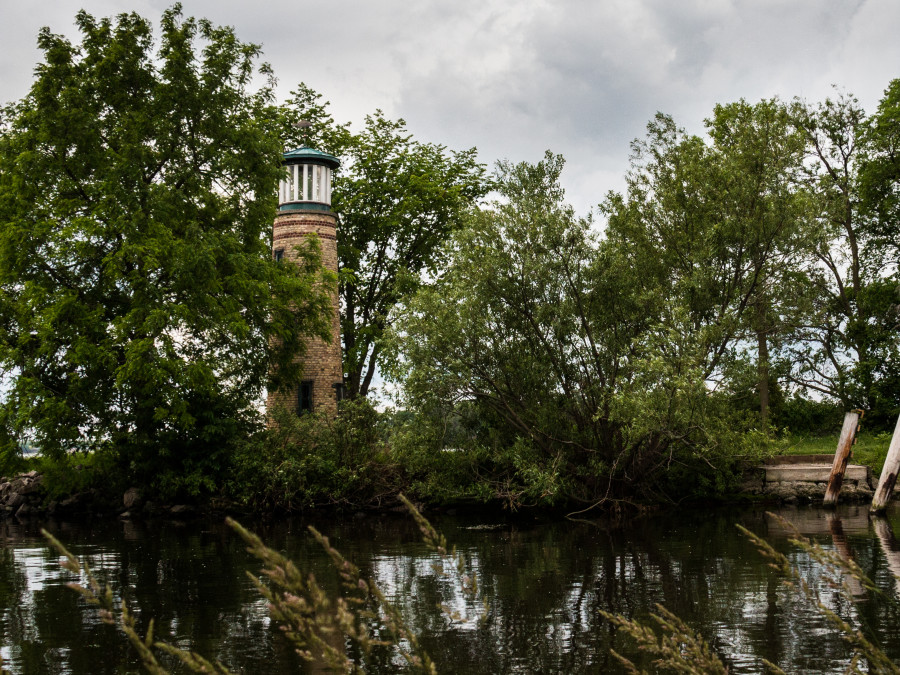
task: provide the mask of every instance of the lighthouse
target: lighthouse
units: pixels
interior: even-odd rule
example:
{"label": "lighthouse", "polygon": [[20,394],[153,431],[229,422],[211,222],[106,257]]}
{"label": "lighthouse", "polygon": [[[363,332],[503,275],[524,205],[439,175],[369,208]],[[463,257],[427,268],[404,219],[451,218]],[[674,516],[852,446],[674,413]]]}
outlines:
{"label": "lighthouse", "polygon": [[[331,198],[333,171],[339,166],[339,160],[331,155],[306,146],[284,153],[284,173],[279,185],[278,209],[273,226],[273,257],[288,264],[297,262],[297,246],[304,246],[307,237],[318,237],[320,244],[323,266],[336,273],[338,268],[337,249],[337,219],[331,208]],[[332,293],[331,340],[327,342],[317,337],[308,338],[302,361],[301,381],[290,389],[270,392],[267,399],[267,409],[270,414],[276,407],[301,414],[308,412],[320,412],[330,415],[337,414],[337,405],[343,394],[343,384],[338,297],[335,289]]]}

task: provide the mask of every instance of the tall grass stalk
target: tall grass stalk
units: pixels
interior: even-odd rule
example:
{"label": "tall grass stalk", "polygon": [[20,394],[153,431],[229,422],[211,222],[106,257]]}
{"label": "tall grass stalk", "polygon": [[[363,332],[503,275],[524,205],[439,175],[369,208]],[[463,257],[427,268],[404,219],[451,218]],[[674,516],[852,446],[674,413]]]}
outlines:
{"label": "tall grass stalk", "polygon": [[[436,665],[423,649],[416,634],[378,586],[332,546],[328,538],[310,526],[309,531],[326,552],[341,579],[343,592],[333,598],[318,585],[313,574],[304,574],[292,561],[269,547],[235,520],[227,519],[228,524],[244,539],[249,551],[263,563],[262,577],[247,573],[262,596],[267,599],[271,615],[303,658],[321,663],[336,673],[363,673],[384,664],[390,670],[437,675]],[[651,672],[669,672],[687,675],[727,675],[728,668],[700,634],[660,604],[647,623],[600,611],[603,617],[632,640],[638,652],[650,658]],[[64,558],[62,566],[80,578],[68,585],[83,596],[88,604],[97,607],[102,622],[116,626],[124,633],[148,672],[159,675],[169,672],[156,660],[154,649],[175,657],[192,672],[223,675],[230,673],[224,665],[154,638],[152,619],[145,636],[138,635],[135,620],[123,599],[117,606],[109,586],[102,587],[86,563],[81,562],[47,531],[42,533]],[[900,675],[900,669],[863,631],[822,602],[816,588],[808,583],[797,566],[761,537],[738,524],[738,529],[752,542],[787,586],[806,598],[852,648],[847,674]],[[802,535],[789,521],[771,513],[767,514],[794,534],[789,541],[822,567],[821,579],[851,604],[855,602],[854,591],[885,595],[854,561],[824,548]],[[425,544],[440,557],[434,571],[446,577],[445,564],[456,574],[468,601],[481,600],[483,611],[478,619],[483,623],[489,615],[489,607],[468,562],[405,497],[400,496],[421,530]],[[611,652],[631,675],[648,673],[616,651]],[[785,675],[780,667],[763,659],[763,665],[772,673]],[[453,620],[464,620],[445,606],[440,607]],[[895,606],[900,607],[895,597],[887,597]],[[347,640],[355,647],[351,650],[345,649]],[[357,654],[356,659],[349,657],[348,650]]]}

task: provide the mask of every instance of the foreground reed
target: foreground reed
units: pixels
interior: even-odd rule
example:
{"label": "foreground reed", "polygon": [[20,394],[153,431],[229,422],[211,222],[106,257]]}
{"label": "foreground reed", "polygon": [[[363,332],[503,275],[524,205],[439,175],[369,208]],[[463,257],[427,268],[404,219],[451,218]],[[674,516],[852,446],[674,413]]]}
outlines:
{"label": "foreground reed", "polygon": [[[304,574],[295,564],[230,518],[227,522],[246,543],[249,551],[264,564],[260,578],[247,572],[260,594],[267,599],[270,614],[302,657],[336,673],[399,672],[437,674],[437,666],[421,646],[418,636],[380,588],[330,544],[329,539],[310,526],[309,531],[327,553],[342,582],[342,592],[334,598],[322,589],[312,574]],[[620,631],[640,659],[638,664],[615,651],[611,652],[629,674],[677,672],[686,675],[726,675],[729,668],[702,637],[662,605],[657,605],[648,623],[601,611],[602,616]],[[80,578],[69,585],[97,609],[101,620],[118,628],[131,643],[146,671],[155,675],[169,672],[156,658],[156,653],[168,654],[192,672],[225,675],[230,671],[222,664],[155,638],[152,619],[144,636],[139,635],[134,617],[123,599],[117,603],[109,586],[101,586],[87,564],[74,557],[58,540],[44,530],[44,536],[63,556],[62,566]],[[823,603],[816,590],[790,561],[761,537],[738,525],[788,587],[807,599],[848,644],[851,651],[846,673],[900,674],[900,670],[864,632]],[[821,567],[821,581],[853,603],[860,590],[872,594],[883,594],[852,559],[827,550],[804,536],[785,519],[768,513],[793,535],[790,540]],[[441,576],[453,576],[471,604],[480,607],[477,618],[482,625],[490,615],[490,607],[465,559],[405,497],[400,496],[421,530],[424,543],[438,556],[433,568]],[[441,609],[455,622],[473,617],[461,617],[442,604]],[[785,674],[776,664],[762,660],[769,673]]]}

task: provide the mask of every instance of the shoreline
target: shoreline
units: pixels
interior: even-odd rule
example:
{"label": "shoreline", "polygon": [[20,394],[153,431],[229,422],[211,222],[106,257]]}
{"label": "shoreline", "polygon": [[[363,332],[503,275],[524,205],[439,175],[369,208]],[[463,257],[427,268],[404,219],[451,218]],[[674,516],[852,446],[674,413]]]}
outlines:
{"label": "shoreline", "polygon": [[[95,488],[47,502],[43,476],[35,470],[0,480],[0,519],[18,521],[42,519],[79,520],[97,518],[112,518],[124,520],[164,519],[177,520],[231,515],[241,517],[278,517],[316,513],[348,513],[359,516],[408,512],[395,494],[377,504],[334,504],[295,509],[252,509],[216,498],[190,503],[164,504],[154,500],[135,487],[129,488],[120,498]],[[738,491],[726,495],[680,501],[677,506],[766,504],[789,505],[821,503],[825,493],[830,465],[824,464],[825,456],[777,457],[763,465],[746,468]],[[554,517],[605,515],[622,508],[618,502],[613,510],[590,508],[583,512],[578,504],[543,506],[527,506],[511,509],[500,499],[474,502],[471,498],[439,503],[416,503],[417,508],[426,512],[455,514],[475,511],[483,513],[517,513],[522,515]],[[851,465],[841,489],[840,503],[862,504],[871,502],[877,480],[869,466]],[[658,504],[626,502],[626,510],[631,508],[636,512],[652,512],[662,506]]]}

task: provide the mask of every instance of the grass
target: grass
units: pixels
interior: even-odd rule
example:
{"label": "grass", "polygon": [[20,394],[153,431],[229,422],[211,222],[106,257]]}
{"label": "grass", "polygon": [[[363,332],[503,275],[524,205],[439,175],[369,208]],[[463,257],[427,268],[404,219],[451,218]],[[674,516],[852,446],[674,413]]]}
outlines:
{"label": "grass", "polygon": [[[869,465],[877,476],[881,472],[891,438],[891,434],[886,432],[878,433],[861,431],[858,436],[851,455],[851,463]],[[780,440],[781,454],[790,455],[835,454],[838,442],[839,434],[821,436],[790,434]]]}

